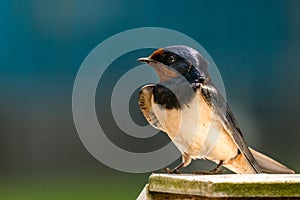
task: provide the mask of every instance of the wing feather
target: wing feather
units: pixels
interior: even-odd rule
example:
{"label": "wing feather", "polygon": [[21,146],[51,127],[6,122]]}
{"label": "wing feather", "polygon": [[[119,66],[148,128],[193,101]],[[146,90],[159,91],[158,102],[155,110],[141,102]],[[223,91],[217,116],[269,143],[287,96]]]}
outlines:
{"label": "wing feather", "polygon": [[138,102],[140,109],[142,112],[147,121],[155,128],[161,130],[163,130],[163,128],[152,109],[152,103],[151,99],[153,99],[153,89],[155,86],[155,84],[148,84],[141,88],[140,92],[139,93]]}
{"label": "wing feather", "polygon": [[256,173],[261,173],[261,170],[257,162],[252,154],[249,149],[244,139],[241,131],[239,127],[238,123],[233,114],[229,106],[222,96],[218,91],[211,81],[210,83],[202,84],[200,85],[201,93],[205,100],[207,104],[209,104],[214,110],[219,117],[228,133],[232,138],[238,148],[245,157]]}

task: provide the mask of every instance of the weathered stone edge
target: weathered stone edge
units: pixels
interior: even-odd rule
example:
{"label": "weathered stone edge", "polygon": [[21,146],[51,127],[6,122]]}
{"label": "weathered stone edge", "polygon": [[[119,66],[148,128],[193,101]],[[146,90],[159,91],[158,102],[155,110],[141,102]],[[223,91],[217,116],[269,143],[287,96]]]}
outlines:
{"label": "weathered stone edge", "polygon": [[154,174],[149,177],[149,192],[157,192],[177,194],[190,195],[204,196],[209,197],[300,197],[300,183],[296,183],[272,182],[268,183],[264,182],[248,183],[243,184],[239,183],[224,182],[220,183],[214,183],[210,181],[204,181],[200,179],[194,180],[188,180],[176,177],[177,176],[162,177],[156,174]]}

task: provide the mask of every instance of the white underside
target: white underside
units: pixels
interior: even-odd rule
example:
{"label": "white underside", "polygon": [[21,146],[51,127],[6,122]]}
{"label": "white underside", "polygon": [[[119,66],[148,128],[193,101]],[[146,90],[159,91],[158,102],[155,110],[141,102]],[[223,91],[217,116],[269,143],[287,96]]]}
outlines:
{"label": "white underside", "polygon": [[163,129],[169,136],[174,143],[181,152],[189,154],[193,159],[206,158],[212,160],[226,160],[235,156],[237,148],[231,138],[226,132],[224,135],[224,129],[218,118],[207,104],[206,104],[201,95],[197,95],[188,105],[181,105],[182,109],[178,109],[166,110],[160,105],[154,103],[152,98],[152,109],[163,128]]}

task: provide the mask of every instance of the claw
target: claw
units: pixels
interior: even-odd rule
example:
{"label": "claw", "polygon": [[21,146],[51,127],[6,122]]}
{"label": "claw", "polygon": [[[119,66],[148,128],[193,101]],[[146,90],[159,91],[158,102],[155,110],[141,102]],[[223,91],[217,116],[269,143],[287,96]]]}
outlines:
{"label": "claw", "polygon": [[212,175],[223,174],[226,172],[222,170],[215,171],[217,170],[211,170],[209,171],[195,171],[191,172],[192,174],[199,175]]}
{"label": "claw", "polygon": [[171,174],[181,174],[180,170],[176,169],[176,168],[172,170],[169,168],[164,168],[163,171],[168,173]]}
{"label": "claw", "polygon": [[226,172],[222,170],[221,169],[223,162],[224,161],[220,160],[219,164],[213,169],[209,171],[201,171],[199,172],[195,171],[191,173],[196,174],[207,175],[211,175],[222,174]]}

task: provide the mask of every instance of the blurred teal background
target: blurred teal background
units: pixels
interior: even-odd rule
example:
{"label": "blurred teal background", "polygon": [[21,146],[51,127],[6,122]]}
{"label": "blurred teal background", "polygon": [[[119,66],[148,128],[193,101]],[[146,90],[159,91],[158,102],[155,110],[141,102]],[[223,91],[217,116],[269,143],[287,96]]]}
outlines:
{"label": "blurred teal background", "polygon": [[[1,1],[0,6],[0,67],[0,195],[1,199],[135,199],[147,181],[149,174],[131,174],[119,172],[104,166],[90,155],[81,143],[74,126],[72,115],[72,87],[77,72],[84,59],[93,48],[108,37],[128,29],[148,26],[163,27],[176,30],[188,35],[198,41],[208,52],[214,60],[221,72],[226,89],[228,101],[238,120],[249,144],[253,147],[275,158],[298,172],[300,171],[300,160],[298,155],[300,148],[300,28],[300,1],[294,0],[240,1],[236,0],[220,1],[139,1],[85,1],[81,0],[65,1],[54,0],[50,1],[28,0],[30,1]],[[113,140],[124,148],[131,148],[135,143],[129,138],[117,136]],[[211,167],[208,162],[196,161],[186,171]],[[112,70],[112,77],[120,71],[122,66],[114,66]],[[133,60],[123,59],[123,66],[127,66]],[[101,95],[97,93],[97,105],[101,106]],[[136,144],[136,151],[143,151],[143,145]],[[157,141],[148,140],[148,146],[155,146]],[[112,86],[108,74],[106,84]],[[140,115],[135,117],[143,120]],[[134,106],[130,106],[135,113]]]}

